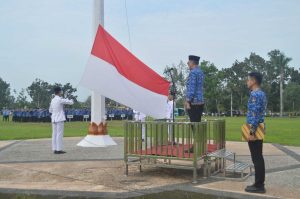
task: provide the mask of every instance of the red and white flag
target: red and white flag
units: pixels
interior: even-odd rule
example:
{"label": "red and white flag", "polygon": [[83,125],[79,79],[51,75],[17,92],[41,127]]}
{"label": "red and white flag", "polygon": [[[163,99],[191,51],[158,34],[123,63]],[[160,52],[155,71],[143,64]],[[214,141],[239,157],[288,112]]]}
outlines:
{"label": "red and white flag", "polygon": [[91,90],[141,112],[158,119],[165,118],[166,112],[166,106],[170,83],[146,65],[131,53],[116,40],[101,26],[99,26],[87,65],[80,84]]}

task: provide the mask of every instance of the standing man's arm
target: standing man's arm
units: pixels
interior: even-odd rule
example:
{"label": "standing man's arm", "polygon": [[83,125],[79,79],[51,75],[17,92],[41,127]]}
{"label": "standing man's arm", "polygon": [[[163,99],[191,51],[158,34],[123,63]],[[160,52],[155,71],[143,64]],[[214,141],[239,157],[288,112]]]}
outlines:
{"label": "standing man's arm", "polygon": [[186,90],[186,101],[185,106],[186,104],[186,109],[190,109],[190,104],[195,96],[195,88],[196,90],[195,86],[197,82],[196,81],[196,74],[192,72],[191,71],[190,75]]}
{"label": "standing man's arm", "polygon": [[60,100],[61,104],[71,105],[75,104],[74,103],[73,99],[69,100],[71,99],[67,99],[63,98]]}
{"label": "standing man's arm", "polygon": [[53,110],[52,103],[50,103],[49,112],[50,113],[52,114]]}
{"label": "standing man's arm", "polygon": [[196,90],[195,86],[197,82],[196,81],[196,74],[192,72],[191,73],[189,78],[189,84],[187,86],[186,96],[186,100],[187,102],[191,102],[195,96],[195,88]]}
{"label": "standing man's arm", "polygon": [[256,94],[251,94],[250,97],[250,103],[251,109],[249,110],[251,115],[251,119],[250,121],[251,127],[250,131],[254,136],[259,124],[259,116],[264,113],[261,113],[261,111],[264,107],[262,97]]}

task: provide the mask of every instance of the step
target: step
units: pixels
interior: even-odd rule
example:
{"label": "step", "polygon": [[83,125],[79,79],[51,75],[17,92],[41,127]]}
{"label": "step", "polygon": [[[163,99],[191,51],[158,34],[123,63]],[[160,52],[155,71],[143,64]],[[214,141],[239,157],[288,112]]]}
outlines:
{"label": "step", "polygon": [[235,163],[230,165],[226,167],[226,171],[231,172],[242,172],[247,169],[251,167],[252,166],[247,163],[237,162]]}
{"label": "step", "polygon": [[234,155],[234,153],[226,150],[227,149],[221,149],[216,151],[215,151],[207,154],[208,157],[222,158],[226,158],[232,155]]}

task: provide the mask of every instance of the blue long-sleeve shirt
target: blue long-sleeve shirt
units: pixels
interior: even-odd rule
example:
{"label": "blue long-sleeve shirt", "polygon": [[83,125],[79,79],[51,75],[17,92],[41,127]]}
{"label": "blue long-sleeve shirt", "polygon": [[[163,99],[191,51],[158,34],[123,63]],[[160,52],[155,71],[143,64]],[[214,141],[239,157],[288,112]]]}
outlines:
{"label": "blue long-sleeve shirt", "polygon": [[263,123],[266,110],[267,101],[265,93],[261,90],[259,89],[257,90],[251,91],[250,96],[248,102],[247,122],[247,123],[252,125],[252,129],[253,127],[256,131],[257,126],[258,128],[259,123]]}
{"label": "blue long-sleeve shirt", "polygon": [[202,104],[204,103],[203,92],[204,72],[199,68],[201,67],[197,66],[190,71],[189,76],[187,81],[186,90],[186,101],[187,101],[193,104]]}

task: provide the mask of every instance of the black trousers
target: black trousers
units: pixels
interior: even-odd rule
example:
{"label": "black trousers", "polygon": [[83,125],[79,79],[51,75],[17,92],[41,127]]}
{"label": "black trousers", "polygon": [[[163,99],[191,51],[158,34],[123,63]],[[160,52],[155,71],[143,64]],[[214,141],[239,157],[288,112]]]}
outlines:
{"label": "black trousers", "polygon": [[264,186],[265,178],[265,165],[263,155],[262,153],[263,149],[263,141],[261,140],[257,140],[253,141],[247,142],[251,153],[251,157],[254,165],[255,171],[255,186],[260,187]]}
{"label": "black trousers", "polygon": [[188,110],[188,114],[190,118],[190,122],[201,122],[201,119],[204,107],[204,104],[200,105],[191,105],[191,109]]}

